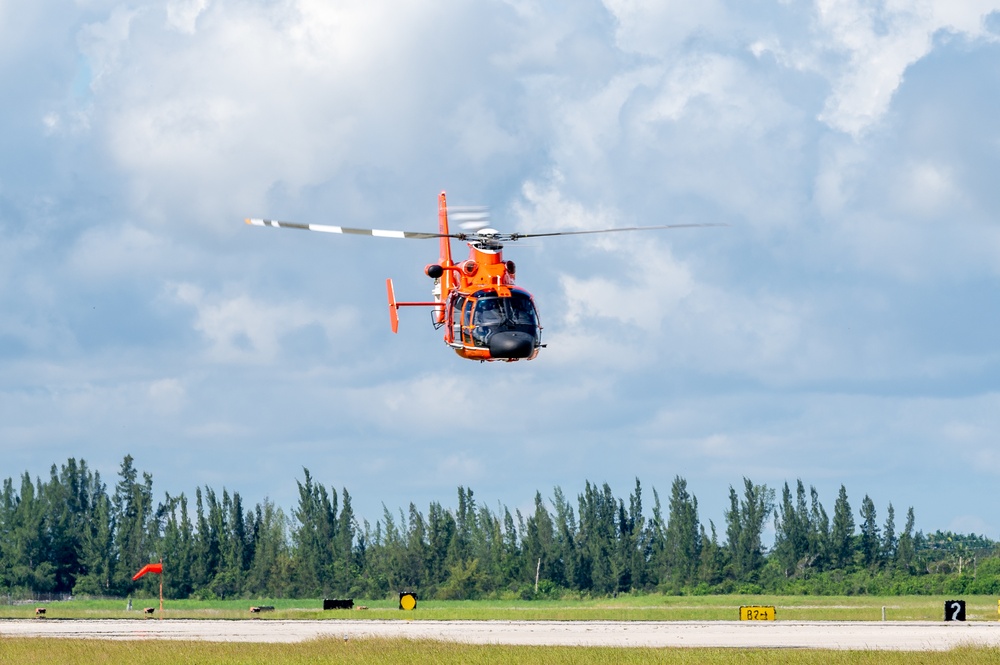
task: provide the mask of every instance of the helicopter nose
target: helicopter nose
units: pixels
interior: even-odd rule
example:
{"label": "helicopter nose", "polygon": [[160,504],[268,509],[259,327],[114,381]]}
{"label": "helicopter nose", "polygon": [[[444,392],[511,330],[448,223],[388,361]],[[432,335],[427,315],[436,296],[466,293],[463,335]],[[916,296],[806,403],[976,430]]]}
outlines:
{"label": "helicopter nose", "polygon": [[491,358],[500,358],[517,359],[530,357],[534,349],[534,336],[528,333],[520,331],[503,331],[494,333],[489,339],[489,349]]}

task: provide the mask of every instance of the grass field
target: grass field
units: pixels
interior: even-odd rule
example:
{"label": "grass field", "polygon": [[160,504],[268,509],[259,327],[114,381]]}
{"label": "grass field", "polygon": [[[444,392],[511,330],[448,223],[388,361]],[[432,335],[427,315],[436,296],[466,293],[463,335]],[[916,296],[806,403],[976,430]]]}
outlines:
{"label": "grass field", "polygon": [[[422,662],[445,663],[662,663],[675,664],[767,663],[852,665],[922,663],[928,665],[959,663],[974,665],[1000,662],[1000,648],[961,648],[945,652],[921,652],[728,649],[688,649],[496,646],[467,645],[444,642],[374,639],[352,640],[324,639],[292,644],[220,643],[161,641],[120,641],[30,638],[0,639],[0,664],[103,663],[181,664],[332,663],[394,664]],[[881,597],[753,596],[686,596],[637,595],[614,598],[542,601],[419,601],[415,611],[400,611],[396,600],[355,600],[369,609],[322,611],[322,600],[265,599],[220,601],[165,601],[165,618],[248,619],[250,606],[271,605],[276,610],[259,615],[263,619],[529,620],[615,620],[628,621],[737,620],[740,605],[775,605],[778,620],[880,621],[885,607],[887,621],[943,620],[945,596]],[[137,599],[128,613],[123,600],[79,599],[45,604],[47,618],[140,618],[144,607],[158,607],[158,599]],[[996,597],[966,596],[968,621],[997,621]],[[0,618],[34,618],[36,604],[0,607]]]}
{"label": "grass field", "polygon": [[294,644],[249,644],[143,641],[60,640],[31,638],[0,640],[0,663],[17,663],[21,665],[50,665],[54,663],[72,663],[82,665],[113,663],[231,665],[283,663],[291,665],[333,663],[377,665],[397,665],[409,663],[517,664],[606,663],[638,664],[657,663],[690,665],[787,663],[794,665],[901,665],[913,663],[932,665],[955,663],[976,665],[1000,662],[1000,650],[988,648],[961,648],[946,652],[920,652],[724,649],[688,649],[480,646],[427,641],[385,640],[353,640],[348,642],[326,639]]}
{"label": "grass field", "polygon": [[[774,605],[778,620],[880,621],[883,607],[887,621],[943,620],[945,596],[868,597],[864,596],[687,596],[631,595],[616,598],[530,601],[419,601],[414,611],[400,611],[397,600],[355,600],[356,606],[365,606],[369,609],[323,611],[321,599],[269,599],[217,601],[165,600],[165,618],[240,619],[250,617],[249,607],[262,605],[275,606],[275,611],[254,615],[264,619],[515,620],[679,621],[684,620],[737,620],[740,605]],[[36,606],[44,605],[50,618],[141,618],[143,607],[158,607],[158,599],[133,599],[133,611],[127,612],[125,600],[86,599],[27,605],[0,606],[0,618],[33,618]],[[968,621],[995,621],[999,619],[997,598],[992,596],[965,596]]]}

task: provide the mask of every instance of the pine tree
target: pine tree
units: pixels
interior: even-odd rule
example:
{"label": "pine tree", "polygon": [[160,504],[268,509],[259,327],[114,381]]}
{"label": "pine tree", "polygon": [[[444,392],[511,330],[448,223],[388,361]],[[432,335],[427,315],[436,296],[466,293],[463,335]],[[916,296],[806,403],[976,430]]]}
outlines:
{"label": "pine tree", "polygon": [[868,568],[878,566],[881,542],[877,520],[876,509],[871,498],[866,494],[862,502],[860,511],[861,523],[860,548],[863,565]]}
{"label": "pine tree", "polygon": [[725,553],[718,540],[715,524],[710,519],[710,537],[702,525],[700,532],[700,537],[702,544],[698,572],[698,582],[712,586],[722,581],[725,564]]}
{"label": "pine tree", "polygon": [[406,521],[405,554],[402,561],[403,569],[399,571],[400,579],[405,588],[413,590],[422,590],[428,581],[427,566],[429,555],[427,550],[426,527],[424,517],[412,501],[409,505],[409,517]]}
{"label": "pine tree", "polygon": [[[299,493],[299,504],[293,514],[296,524],[292,531],[295,578],[295,590],[305,595],[347,594],[345,571],[338,579],[336,561],[344,562],[334,553],[339,544],[343,545],[339,531],[341,524],[338,514],[338,501],[336,492],[329,492],[322,483],[315,483],[308,469],[304,469],[304,482],[297,482]],[[353,515],[348,515],[346,528],[353,534]]]}
{"label": "pine tree", "polygon": [[448,555],[455,537],[457,527],[454,516],[437,502],[431,502],[429,509],[427,523],[427,536],[428,540],[427,559],[428,576],[430,584],[437,586],[444,582],[448,568]]}
{"label": "pine tree", "polygon": [[92,504],[82,536],[80,549],[81,573],[74,586],[73,593],[79,595],[110,595],[116,560],[114,545],[115,522],[110,501],[98,474],[95,474],[92,493]]}
{"label": "pine tree", "polygon": [[[112,580],[112,588],[115,593],[128,593],[133,587],[132,575],[155,558],[159,558],[153,550],[155,543],[150,540],[148,530],[148,521],[152,513],[152,476],[144,471],[142,483],[138,481],[138,473],[133,464],[133,458],[128,454],[123,460],[112,501],[115,528],[114,537],[115,548],[117,552],[117,561]],[[140,584],[153,585],[153,581],[140,581]]]}
{"label": "pine tree", "polygon": [[499,580],[495,586],[499,588],[507,587],[513,588],[523,581],[523,570],[525,566],[521,548],[521,537],[514,517],[505,506],[503,512],[503,529],[499,557]]}
{"label": "pine tree", "polygon": [[636,478],[634,491],[629,498],[629,505],[626,535],[628,541],[626,549],[627,553],[630,558],[630,588],[646,588],[648,581],[647,563],[649,555],[649,547],[646,537],[645,519],[643,515],[642,500],[642,490],[639,478]]}
{"label": "pine tree", "polygon": [[726,511],[727,533],[730,539],[728,546],[734,579],[745,582],[754,581],[757,573],[763,562],[763,546],[761,540],[764,525],[774,508],[774,492],[764,485],[755,485],[748,478],[744,478],[744,496],[740,501],[734,489],[730,486],[730,509]]}
{"label": "pine tree", "polygon": [[667,522],[663,515],[662,506],[657,490],[653,488],[653,502],[652,517],[647,526],[646,540],[648,549],[648,573],[650,584],[657,586],[661,586],[669,582],[669,565],[667,561]]}
{"label": "pine tree", "polygon": [[915,562],[915,538],[913,530],[915,526],[915,519],[913,507],[909,507],[903,532],[900,534],[895,555],[895,564],[902,570],[908,572],[912,572],[912,568]]}
{"label": "pine tree", "polygon": [[45,555],[49,544],[46,523],[46,508],[43,498],[43,487],[39,479],[35,484],[26,471],[21,478],[20,493],[14,501],[12,513],[10,517],[9,540],[4,552],[7,562],[10,584],[13,589],[34,592],[51,592],[55,586],[55,568]]}
{"label": "pine tree", "polygon": [[880,558],[883,563],[891,566],[895,558],[898,543],[895,532],[894,513],[893,503],[889,503],[887,510],[887,517],[884,525],[881,546]]}
{"label": "pine tree", "polygon": [[825,570],[829,563],[830,541],[830,524],[828,516],[819,499],[818,492],[815,487],[811,485],[810,490],[811,499],[809,517],[808,549],[810,565],[819,570]]}
{"label": "pine tree", "polygon": [[195,525],[195,537],[192,544],[193,558],[191,569],[191,582],[193,587],[207,593],[217,571],[219,554],[219,545],[216,539],[205,511],[205,494],[207,493],[214,497],[214,492],[208,487],[204,494],[201,487],[195,489]]}
{"label": "pine tree", "polygon": [[577,543],[578,527],[573,508],[565,498],[561,488],[556,486],[553,491],[553,506],[555,510],[555,528],[554,551],[556,555],[556,559],[561,565],[553,566],[552,579],[558,586],[575,589],[585,588],[582,583],[585,579],[589,582],[589,571],[584,571],[582,558]]}
{"label": "pine tree", "polygon": [[578,496],[579,516],[579,525],[578,538],[580,556],[576,582],[581,589],[591,589],[598,593],[605,594],[611,593],[615,586],[610,559],[615,507],[614,501],[608,507],[605,495],[595,486],[586,480],[584,492]]}
{"label": "pine tree", "polygon": [[835,568],[846,569],[852,565],[854,559],[855,547],[854,535],[855,525],[845,486],[841,485],[836,503],[834,507],[834,514],[830,540],[832,562]]}
{"label": "pine tree", "polygon": [[526,522],[525,533],[522,547],[528,568],[531,574],[538,572],[540,577],[554,582],[563,580],[560,562],[557,557],[555,546],[554,526],[551,516],[546,508],[540,492],[536,491],[534,503],[534,511]]}
{"label": "pine tree", "polygon": [[[791,491],[786,481],[782,490],[782,499],[775,516],[775,544],[773,554],[786,578],[797,574],[799,563],[807,555],[809,526],[808,515],[804,509],[804,505],[800,507],[793,500]],[[798,486],[800,503],[804,504],[804,488],[800,480]]]}
{"label": "pine tree", "polygon": [[669,514],[665,536],[665,561],[667,568],[667,577],[671,580],[673,590],[679,591],[681,587],[693,583],[696,578],[700,560],[701,542],[697,503],[697,498],[688,493],[686,480],[676,475],[671,488],[671,496],[669,506]]}
{"label": "pine tree", "polygon": [[257,595],[280,598],[289,594],[291,561],[288,539],[288,520],[284,513],[269,500],[265,499],[263,503],[257,505],[254,512],[253,527],[254,540],[253,557],[247,576],[246,588]]}
{"label": "pine tree", "polygon": [[341,507],[337,522],[336,534],[332,543],[334,561],[333,572],[333,586],[340,593],[347,595],[354,586],[357,575],[357,566],[355,558],[354,544],[356,539],[356,521],[353,511],[351,498],[346,488],[341,489]]}

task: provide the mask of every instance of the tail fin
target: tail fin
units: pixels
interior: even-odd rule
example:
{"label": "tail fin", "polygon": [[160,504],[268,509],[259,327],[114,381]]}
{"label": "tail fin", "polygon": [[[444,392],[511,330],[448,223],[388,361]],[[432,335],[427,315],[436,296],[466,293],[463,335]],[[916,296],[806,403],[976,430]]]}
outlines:
{"label": "tail fin", "polygon": [[445,191],[439,195],[439,233],[443,235],[440,239],[440,265],[446,268],[453,265],[452,260],[449,234],[448,217]]}
{"label": "tail fin", "polygon": [[446,194],[442,191],[439,197],[439,232],[442,236],[440,240],[440,252],[439,263],[444,270],[435,287],[434,299],[442,304],[435,308],[434,319],[437,325],[443,324],[445,320],[445,309],[443,301],[447,299],[454,287],[454,274],[449,268],[454,265],[452,259],[449,232],[449,227]]}
{"label": "tail fin", "polygon": [[398,316],[398,306],[395,299],[393,284],[391,279],[387,279],[387,290],[391,328],[393,333],[397,333],[399,321]]}

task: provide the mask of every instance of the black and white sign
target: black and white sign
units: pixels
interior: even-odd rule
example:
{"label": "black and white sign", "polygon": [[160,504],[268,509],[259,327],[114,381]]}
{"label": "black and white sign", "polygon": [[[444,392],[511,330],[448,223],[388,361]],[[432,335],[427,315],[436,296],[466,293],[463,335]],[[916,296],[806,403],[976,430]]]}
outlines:
{"label": "black and white sign", "polygon": [[966,621],[966,601],[962,600],[950,600],[945,601],[944,612],[944,621]]}

